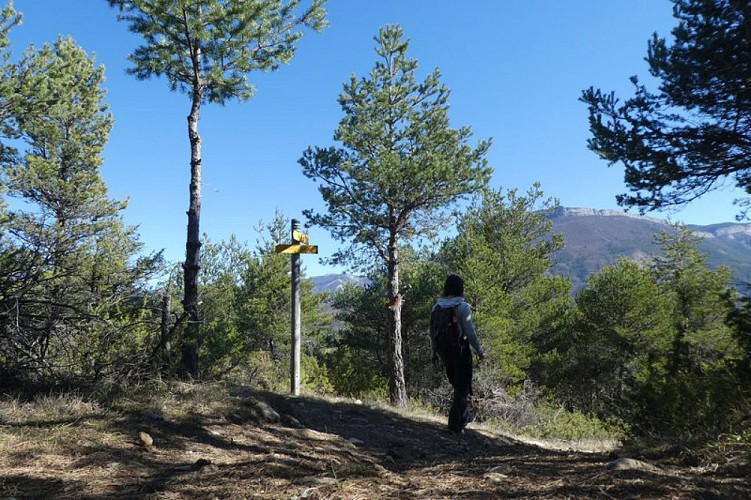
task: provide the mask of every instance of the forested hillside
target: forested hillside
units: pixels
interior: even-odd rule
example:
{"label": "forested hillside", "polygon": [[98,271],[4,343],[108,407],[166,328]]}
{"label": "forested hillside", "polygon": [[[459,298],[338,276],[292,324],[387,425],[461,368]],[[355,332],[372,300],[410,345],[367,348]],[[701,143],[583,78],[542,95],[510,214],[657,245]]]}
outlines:
{"label": "forested hillside", "polygon": [[[566,244],[554,257],[553,272],[569,277],[574,291],[580,291],[591,274],[623,257],[639,260],[648,260],[659,251],[655,236],[671,229],[669,220],[637,215],[611,210],[561,207],[552,214],[553,232],[559,232],[564,235]],[[751,282],[751,223],[727,223],[708,226],[688,225],[701,239],[698,244],[698,249],[707,254],[707,263],[711,267],[727,266],[733,273],[733,283],[740,288]]]}

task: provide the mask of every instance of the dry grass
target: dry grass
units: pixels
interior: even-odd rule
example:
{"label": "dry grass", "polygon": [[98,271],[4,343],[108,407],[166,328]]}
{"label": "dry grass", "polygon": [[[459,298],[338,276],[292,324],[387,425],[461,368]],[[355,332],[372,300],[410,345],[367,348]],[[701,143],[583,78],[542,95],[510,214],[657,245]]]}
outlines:
{"label": "dry grass", "polygon": [[[0,497],[31,498],[382,498],[617,497],[742,497],[751,495],[747,482],[748,462],[735,461],[733,470],[707,467],[681,468],[673,464],[660,464],[667,473],[658,475],[643,471],[607,471],[604,466],[612,457],[601,452],[587,453],[572,451],[572,443],[528,443],[473,424],[460,443],[445,431],[445,421],[420,408],[399,412],[383,405],[335,398],[294,397],[223,384],[179,384],[136,388],[123,398],[100,404],[79,394],[41,395],[26,400],[7,397],[0,400]],[[279,413],[279,420],[266,421],[258,401],[263,401]],[[147,432],[154,440],[153,448],[139,443],[139,432]]]}

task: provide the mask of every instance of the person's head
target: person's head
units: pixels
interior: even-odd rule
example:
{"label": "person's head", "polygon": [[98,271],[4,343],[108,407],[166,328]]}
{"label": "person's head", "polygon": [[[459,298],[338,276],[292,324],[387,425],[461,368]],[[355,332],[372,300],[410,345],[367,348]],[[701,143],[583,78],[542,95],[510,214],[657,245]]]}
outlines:
{"label": "person's head", "polygon": [[464,282],[462,278],[457,275],[452,274],[447,277],[444,285],[443,296],[464,296]]}

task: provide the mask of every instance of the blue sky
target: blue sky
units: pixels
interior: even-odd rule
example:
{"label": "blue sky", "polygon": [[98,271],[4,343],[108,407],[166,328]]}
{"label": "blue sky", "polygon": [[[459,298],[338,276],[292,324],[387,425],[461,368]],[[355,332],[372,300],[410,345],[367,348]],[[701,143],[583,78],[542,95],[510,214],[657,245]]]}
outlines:
{"label": "blue sky", "polygon": [[[330,27],[321,34],[306,33],[292,62],[275,73],[250,75],[258,90],[251,102],[204,106],[199,129],[203,139],[203,202],[201,228],[215,242],[233,235],[254,245],[258,220],[270,220],[278,207],[286,216],[301,218],[303,208],[325,209],[314,183],[303,176],[297,161],[307,146],[328,146],[342,114],[336,99],[349,75],[365,76],[375,61],[373,36],[386,24],[400,23],[411,40],[410,54],[420,62],[419,77],[438,67],[452,92],[450,117],[454,126],[471,126],[476,139],[494,138],[489,160],[495,170],[492,186],[525,190],[539,180],[546,195],[558,198],[563,206],[618,209],[614,196],[624,191],[622,167],[608,167],[585,147],[588,131],[586,106],[577,101],[581,91],[591,85],[628,97],[631,93],[628,77],[635,74],[647,82],[646,45],[653,31],[667,36],[675,23],[668,0],[465,0],[329,0]],[[11,33],[12,50],[19,54],[30,44],[53,42],[59,34],[70,35],[106,69],[107,100],[115,120],[101,171],[113,198],[130,200],[125,222],[136,225],[148,250],[164,249],[167,258],[176,262],[184,257],[189,170],[189,148],[186,126],[190,103],[186,95],[170,92],[166,80],[137,81],[126,73],[127,55],[141,43],[104,0],[15,0],[14,5],[24,16],[23,24]],[[741,194],[728,188],[693,203],[678,213],[651,213],[689,224],[708,224],[733,221],[737,210],[731,202]],[[309,229],[311,243],[319,245],[321,257],[332,254],[337,245],[321,228]],[[340,270],[320,265],[315,256],[302,257],[309,276]]]}

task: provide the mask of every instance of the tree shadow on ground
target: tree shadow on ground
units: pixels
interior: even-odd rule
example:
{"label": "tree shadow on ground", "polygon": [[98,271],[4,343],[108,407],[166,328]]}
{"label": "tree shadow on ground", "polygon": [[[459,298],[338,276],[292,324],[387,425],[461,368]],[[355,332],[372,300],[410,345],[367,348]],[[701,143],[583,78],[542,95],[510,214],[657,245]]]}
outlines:
{"label": "tree shadow on ground", "polygon": [[742,480],[738,481],[711,475],[689,475],[667,470],[659,474],[643,470],[611,471],[605,467],[614,457],[615,453],[594,453],[547,449],[484,430],[471,423],[460,439],[448,431],[446,422],[403,416],[395,411],[349,402],[326,402],[318,398],[296,397],[269,392],[256,395],[266,400],[279,412],[290,415],[304,427],[323,433],[333,434],[355,444],[357,449],[370,455],[389,471],[407,476],[421,474],[485,479],[485,483],[496,482],[495,487],[471,488],[475,481],[468,481],[464,488],[451,481],[431,490],[430,496],[478,498],[486,497],[505,498],[544,496],[587,497],[619,497],[623,496],[670,497],[677,493],[707,497],[746,498],[751,490]]}
{"label": "tree shadow on ground", "polygon": [[[171,393],[161,414],[148,398],[128,406],[102,407],[100,412],[72,418],[36,418],[32,415],[22,422],[0,422],[0,437],[24,446],[0,454],[0,497],[47,498],[289,498],[293,497],[348,498],[406,497],[417,498],[608,497],[700,497],[743,498],[751,496],[742,469],[731,476],[683,470],[656,473],[641,470],[609,471],[604,466],[612,457],[602,453],[587,453],[546,449],[493,433],[471,424],[460,440],[448,432],[445,421],[404,415],[390,409],[344,401],[255,391],[243,386],[192,386],[185,389],[193,399],[186,402]],[[279,420],[258,413],[258,403],[263,401],[279,413]],[[153,438],[152,447],[139,441],[141,431]]]}
{"label": "tree shadow on ground", "polygon": [[535,448],[515,440],[499,436],[491,438],[469,426],[461,436],[450,433],[445,423],[401,415],[397,411],[350,402],[328,402],[318,398],[285,396],[281,394],[267,392],[256,395],[261,399],[268,401],[276,410],[297,420],[301,426],[323,433],[334,434],[354,444],[359,449],[375,457],[379,457],[383,466],[389,470],[400,471],[407,470],[414,464],[420,465],[461,461],[469,457],[496,456],[500,454],[522,454],[531,452]]}

